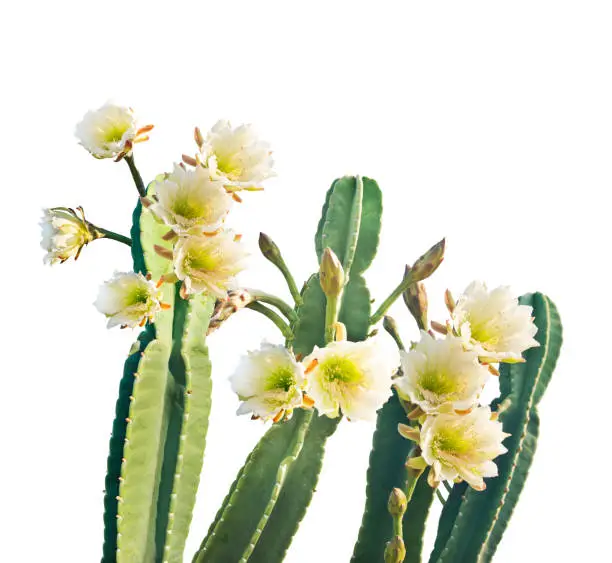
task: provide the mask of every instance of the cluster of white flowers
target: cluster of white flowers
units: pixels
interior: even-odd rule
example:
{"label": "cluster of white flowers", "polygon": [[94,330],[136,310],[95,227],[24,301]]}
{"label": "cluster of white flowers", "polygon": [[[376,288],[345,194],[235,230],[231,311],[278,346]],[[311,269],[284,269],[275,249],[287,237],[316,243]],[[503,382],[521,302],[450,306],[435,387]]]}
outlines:
{"label": "cluster of white flowers", "polygon": [[330,343],[324,348],[315,347],[312,353],[300,362],[296,360],[291,351],[282,346],[263,345],[261,349],[250,353],[242,359],[235,374],[230,379],[232,387],[242,402],[237,414],[252,413],[254,418],[277,421],[291,414],[294,409],[299,407],[308,408],[316,407],[320,413],[332,418],[338,417],[341,413],[351,420],[371,420],[375,418],[376,412],[385,402],[391,394],[392,376],[398,366],[399,361],[396,354],[389,353],[376,337],[362,342],[339,341]]}
{"label": "cluster of white flowers", "polygon": [[[268,144],[258,139],[251,125],[243,125],[233,129],[227,121],[219,121],[204,138],[196,128],[196,136],[199,152],[195,159],[184,157],[185,162],[194,165],[189,167],[184,163],[176,164],[172,172],[159,177],[152,185],[142,203],[158,220],[168,226],[168,233],[163,239],[173,241],[172,250],[156,246],[160,255],[172,260],[172,273],[163,276],[161,282],[182,281],[182,296],[203,292],[222,298],[234,285],[235,276],[243,269],[246,253],[240,242],[240,236],[224,228],[225,219],[234,201],[241,201],[236,192],[242,190],[259,190],[263,181],[273,175],[273,162]],[[76,134],[81,145],[96,158],[127,159],[133,175],[138,176],[131,157],[134,144],[149,139],[146,135],[154,126],[140,127],[131,108],[108,103],[97,110],[88,112],[77,126]],[[164,307],[155,283],[139,274],[131,272],[117,274],[102,286],[95,306],[109,318],[108,326],[132,327],[142,325]],[[42,246],[47,252],[45,261],[51,264],[78,257],[83,247],[96,238],[114,234],[92,226],[70,208],[45,209],[42,221]],[[129,239],[115,234],[116,239],[129,243]]]}
{"label": "cluster of white flowers", "polygon": [[507,451],[502,442],[508,436],[489,407],[479,404],[480,395],[489,377],[498,372],[492,363],[524,361],[521,354],[539,343],[533,338],[537,330],[533,322],[531,307],[520,305],[508,288],[502,287],[489,291],[484,283],[473,282],[455,304],[449,296],[448,302],[451,318],[446,325],[444,338],[436,339],[432,333],[422,331],[420,342],[414,344],[410,350],[401,352],[402,375],[394,383],[401,399],[415,408],[412,418],[419,420],[414,426],[400,424],[399,431],[405,437],[415,441],[420,445],[421,455],[410,460],[409,465],[418,470],[430,466],[429,483],[434,487],[444,480],[465,480],[473,489],[481,490],[485,488],[484,478],[497,475],[497,466],[492,460]]}

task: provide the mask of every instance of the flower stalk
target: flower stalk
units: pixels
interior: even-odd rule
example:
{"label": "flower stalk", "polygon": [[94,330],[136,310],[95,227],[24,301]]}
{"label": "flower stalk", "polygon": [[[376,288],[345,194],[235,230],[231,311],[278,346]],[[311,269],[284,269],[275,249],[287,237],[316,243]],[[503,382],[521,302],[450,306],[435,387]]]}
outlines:
{"label": "flower stalk", "polygon": [[285,338],[289,341],[293,340],[294,335],[288,324],[275,311],[256,301],[248,304],[246,307],[263,315],[273,322],[281,332]]}
{"label": "flower stalk", "polygon": [[128,165],[130,171],[140,197],[146,197],[146,189],[142,178],[139,171],[136,166],[133,155],[129,154],[124,157],[124,159]]}
{"label": "flower stalk", "polygon": [[259,247],[264,257],[277,267],[285,279],[295,304],[299,306],[303,304],[303,300],[301,296],[294,278],[286,264],[278,247],[270,237],[264,233],[260,233],[259,240]]}

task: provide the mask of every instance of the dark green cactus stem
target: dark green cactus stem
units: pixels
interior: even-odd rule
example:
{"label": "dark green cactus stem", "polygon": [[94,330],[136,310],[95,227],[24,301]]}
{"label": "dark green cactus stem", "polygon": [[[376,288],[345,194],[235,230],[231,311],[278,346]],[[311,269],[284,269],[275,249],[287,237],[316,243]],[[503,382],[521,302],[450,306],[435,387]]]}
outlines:
{"label": "dark green cactus stem", "polygon": [[502,364],[500,371],[500,397],[493,406],[509,405],[499,416],[505,431],[512,435],[503,442],[509,451],[496,459],[499,473],[498,477],[486,479],[487,490],[480,492],[474,491],[463,483],[455,485],[444,507],[440,521],[435,545],[430,559],[430,563],[487,563],[491,561],[522,491],[536,448],[539,422],[537,406],[551,378],[559,354],[562,341],[562,329],[558,312],[550,299],[540,293],[524,295],[519,302],[533,307],[535,323],[538,328],[536,338],[541,346],[528,350],[524,355],[526,362],[517,364]]}
{"label": "dark green cactus stem", "polygon": [[[290,421],[273,425],[249,456],[194,559],[198,563],[226,562],[274,563],[282,561],[312,497],[322,465],[325,442],[336,429],[339,419],[329,419],[314,412],[299,409]],[[354,252],[352,271],[354,275],[345,288],[339,318],[346,325],[349,339],[362,340],[366,338],[369,326],[370,297],[362,277],[358,274],[369,265],[374,255],[380,227],[381,196],[375,182],[364,179],[360,233]],[[335,181],[328,194],[316,239],[318,250],[323,251],[322,238],[324,234],[340,257],[345,256],[348,242],[353,239],[346,230],[356,222],[350,220],[354,196],[357,190],[355,177]],[[301,295],[303,303],[297,307],[297,320],[292,326],[294,335],[293,346],[295,353],[303,356],[311,352],[314,346],[324,346],[326,300],[316,274],[310,278]],[[371,241],[362,242],[361,235],[366,231]],[[365,208],[369,210],[364,228]]]}

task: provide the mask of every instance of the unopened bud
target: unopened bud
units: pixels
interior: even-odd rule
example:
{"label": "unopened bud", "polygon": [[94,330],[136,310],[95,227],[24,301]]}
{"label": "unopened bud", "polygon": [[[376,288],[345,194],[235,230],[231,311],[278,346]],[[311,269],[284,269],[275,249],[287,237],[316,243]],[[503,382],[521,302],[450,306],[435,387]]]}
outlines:
{"label": "unopened bud", "polygon": [[383,320],[383,327],[387,332],[394,340],[400,350],[404,350],[405,348],[401,339],[397,325],[396,321],[391,317],[386,314]]}
{"label": "unopened bud", "polygon": [[199,149],[200,148],[201,149],[204,144],[204,139],[200,130],[197,126],[194,131],[194,139]]}
{"label": "unopened bud", "polygon": [[444,259],[445,243],[445,239],[443,239],[433,246],[414,263],[411,270],[411,277],[413,282],[420,281],[429,277],[437,269]]}
{"label": "unopened bud", "polygon": [[403,540],[400,536],[395,536],[392,540],[388,542],[385,549],[384,558],[384,563],[401,563],[405,560],[406,552],[405,546]]}
{"label": "unopened bud", "polygon": [[398,488],[394,488],[391,493],[388,500],[388,510],[391,516],[401,518],[406,511],[407,507],[407,499],[405,494],[402,490]]}
{"label": "unopened bud", "polygon": [[456,303],[449,289],[447,289],[444,296],[445,304],[448,310],[451,315],[453,313],[456,306]]}
{"label": "unopened bud", "polygon": [[264,233],[260,233],[259,240],[259,247],[264,257],[276,265],[278,265],[279,261],[282,261],[282,257],[280,251],[278,247],[270,237]]}
{"label": "unopened bud", "polygon": [[[411,314],[415,320],[420,330],[426,330],[427,324],[428,301],[427,294],[424,284],[420,282],[417,282],[412,284],[404,291],[403,296],[404,301]],[[411,270],[407,265],[406,268],[405,277],[411,276]]]}
{"label": "unopened bud", "polygon": [[344,287],[345,281],[345,275],[342,265],[334,252],[327,246],[323,253],[320,266],[320,283],[324,293],[328,297],[339,297]]}

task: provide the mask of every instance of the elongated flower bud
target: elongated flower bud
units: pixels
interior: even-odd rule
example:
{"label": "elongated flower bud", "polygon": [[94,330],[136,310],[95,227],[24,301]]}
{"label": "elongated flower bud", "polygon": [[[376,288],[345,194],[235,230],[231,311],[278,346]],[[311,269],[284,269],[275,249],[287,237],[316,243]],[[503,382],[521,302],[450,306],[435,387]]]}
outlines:
{"label": "elongated flower bud", "polygon": [[443,239],[433,246],[414,263],[411,270],[412,281],[415,282],[425,279],[432,275],[434,271],[438,268],[444,259],[445,245],[445,239]]}
{"label": "elongated flower bud", "polygon": [[402,490],[398,488],[394,488],[391,493],[388,500],[388,510],[391,516],[401,518],[406,511],[407,507],[407,499],[405,494]]}
{"label": "elongated flower bud", "polygon": [[395,536],[392,540],[388,542],[385,549],[384,558],[384,563],[401,563],[405,560],[406,552],[405,546],[403,540],[400,536]]}
{"label": "elongated flower bud", "polygon": [[283,263],[283,259],[280,252],[279,248],[269,236],[262,232],[261,231],[259,238],[259,247],[264,257],[278,267]]}
{"label": "elongated flower bud", "polygon": [[[403,294],[404,301],[411,314],[414,318],[420,330],[425,330],[428,322],[427,316],[428,308],[428,302],[427,293],[424,284],[417,282],[410,285]],[[410,275],[411,268],[407,265],[405,276]]]}
{"label": "elongated flower bud", "polygon": [[320,266],[320,281],[323,291],[327,297],[338,297],[342,292],[345,282],[345,275],[342,265],[334,252],[327,246],[323,253]]}

